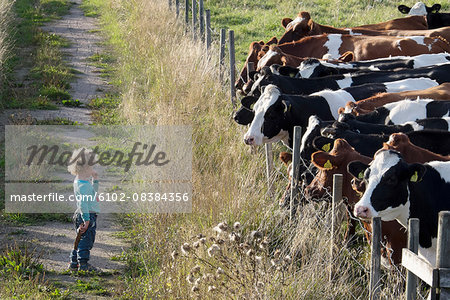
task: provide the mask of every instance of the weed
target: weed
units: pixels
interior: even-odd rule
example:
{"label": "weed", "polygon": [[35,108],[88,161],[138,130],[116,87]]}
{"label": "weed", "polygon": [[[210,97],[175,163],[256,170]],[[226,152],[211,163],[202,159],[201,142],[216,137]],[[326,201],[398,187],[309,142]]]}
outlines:
{"label": "weed", "polygon": [[71,99],[69,100],[62,100],[62,104],[65,106],[74,107],[79,107],[83,106],[83,103],[81,102],[77,99],[73,100]]}

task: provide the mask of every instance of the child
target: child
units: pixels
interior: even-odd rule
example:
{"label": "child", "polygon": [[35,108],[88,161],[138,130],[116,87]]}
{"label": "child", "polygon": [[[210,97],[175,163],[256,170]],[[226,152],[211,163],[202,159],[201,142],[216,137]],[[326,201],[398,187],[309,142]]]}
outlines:
{"label": "child", "polygon": [[78,250],[72,250],[71,257],[71,262],[68,268],[73,271],[100,271],[88,263],[90,256],[90,250],[92,249],[95,239],[97,223],[97,215],[99,212],[99,206],[97,198],[98,184],[98,176],[89,162],[95,159],[94,153],[86,148],[82,148],[74,151],[67,169],[70,173],[76,176],[73,184],[74,188],[74,192],[77,202],[77,209],[74,215],[76,229],[79,229],[82,234],[78,246]]}

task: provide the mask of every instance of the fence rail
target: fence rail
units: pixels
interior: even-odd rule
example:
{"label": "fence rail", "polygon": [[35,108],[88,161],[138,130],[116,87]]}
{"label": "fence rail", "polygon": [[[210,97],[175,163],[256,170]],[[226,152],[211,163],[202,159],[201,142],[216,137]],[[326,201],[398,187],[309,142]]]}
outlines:
{"label": "fence rail", "polygon": [[408,240],[412,242],[408,244],[409,249],[403,249],[402,258],[402,265],[407,269],[409,274],[407,284],[406,299],[415,299],[417,285],[416,276],[421,279],[431,287],[430,293],[431,299],[450,299],[450,215],[450,211],[441,211],[439,215],[437,243],[436,254],[436,265],[432,266],[428,261],[417,255],[417,248],[419,232],[419,220],[415,219],[411,219],[409,225]]}

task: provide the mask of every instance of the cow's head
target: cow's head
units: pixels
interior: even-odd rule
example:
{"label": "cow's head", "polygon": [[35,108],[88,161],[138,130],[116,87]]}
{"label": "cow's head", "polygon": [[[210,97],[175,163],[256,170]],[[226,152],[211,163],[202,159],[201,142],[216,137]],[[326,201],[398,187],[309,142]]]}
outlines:
{"label": "cow's head", "polygon": [[239,75],[239,78],[236,80],[235,85],[236,89],[242,89],[244,85],[248,80],[247,73],[247,66],[249,62],[253,62],[256,68],[258,61],[258,54],[261,58],[260,50],[261,51],[265,45],[277,44],[277,39],[278,38],[274,37],[266,43],[264,43],[264,41],[255,42],[257,41],[251,43],[249,47],[249,52],[247,56],[247,58],[243,67]]}
{"label": "cow's head", "polygon": [[282,127],[285,116],[285,112],[289,109],[290,104],[285,103],[280,97],[281,91],[274,85],[268,85],[264,90],[258,100],[254,105],[253,108],[255,115],[251,124],[247,132],[244,136],[244,142],[248,145],[260,145],[264,143],[274,142],[281,140],[287,142],[289,134]]}
{"label": "cow's head", "polygon": [[[318,198],[322,198],[327,191],[330,192],[333,185],[333,174],[343,174],[343,183],[344,181],[343,193],[347,198],[353,193],[350,185],[345,183],[350,182],[350,175],[347,171],[347,163],[361,156],[359,153],[343,139],[338,139],[334,141],[333,149],[330,152],[318,151],[311,155],[311,161],[319,170],[310,184],[305,188],[306,199]],[[353,196],[353,204],[356,202]]]}
{"label": "cow's head", "polygon": [[398,9],[401,13],[406,14],[413,15],[424,16],[430,13],[436,13],[440,10],[441,6],[440,4],[435,4],[431,7],[426,6],[423,2],[417,2],[413,7],[409,7],[404,5],[400,5],[399,4]]}
{"label": "cow's head", "polygon": [[315,152],[311,157],[311,161],[319,170],[316,176],[309,186],[305,189],[306,197],[309,198],[321,198],[327,190],[330,191],[333,184],[333,174],[343,174],[343,194],[348,200],[348,205],[354,205],[358,199],[357,194],[352,189],[351,185],[349,184],[352,176],[347,172],[347,164],[350,162],[358,159],[368,163],[372,159],[361,155],[343,139],[338,139],[334,141],[333,149],[329,153],[322,151]]}
{"label": "cow's head", "polygon": [[253,119],[254,115],[253,106],[254,104],[257,100],[258,99],[252,96],[247,96],[243,98],[242,97],[241,102],[242,106],[237,110],[234,116],[234,121],[241,125],[247,125],[251,123]]}
{"label": "cow's head", "polygon": [[409,186],[410,182],[414,183],[421,180],[426,171],[425,165],[417,164],[408,164],[402,158],[401,154],[396,151],[381,149],[376,153],[372,162],[368,165],[358,161],[352,162],[348,165],[348,170],[354,177],[359,178],[363,177],[365,185],[365,191],[359,202],[355,205],[354,212],[355,216],[364,219],[380,216],[383,221],[391,221],[396,219],[406,226],[409,212]]}
{"label": "cow's head", "polygon": [[284,28],[285,28],[285,32],[281,38],[280,37],[279,44],[291,42],[299,40],[304,37],[310,35],[314,27],[314,23],[311,19],[309,12],[301,11],[303,12],[299,12],[298,16],[293,20],[289,18],[284,18],[281,23]]}

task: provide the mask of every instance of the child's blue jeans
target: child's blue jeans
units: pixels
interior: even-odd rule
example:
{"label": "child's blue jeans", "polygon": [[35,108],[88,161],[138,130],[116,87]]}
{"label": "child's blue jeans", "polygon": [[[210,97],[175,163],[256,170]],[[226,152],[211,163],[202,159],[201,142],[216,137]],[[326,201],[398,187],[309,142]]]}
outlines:
{"label": "child's blue jeans", "polygon": [[[82,234],[80,241],[78,245],[78,250],[72,250],[71,257],[71,264],[74,265],[78,263],[82,264],[86,264],[90,257],[90,251],[92,248],[95,240],[96,230],[96,225],[97,214],[93,213],[90,213],[90,221],[88,229]],[[84,222],[82,218],[80,213],[76,213],[74,217],[75,221],[75,228],[78,229],[80,225]]]}

